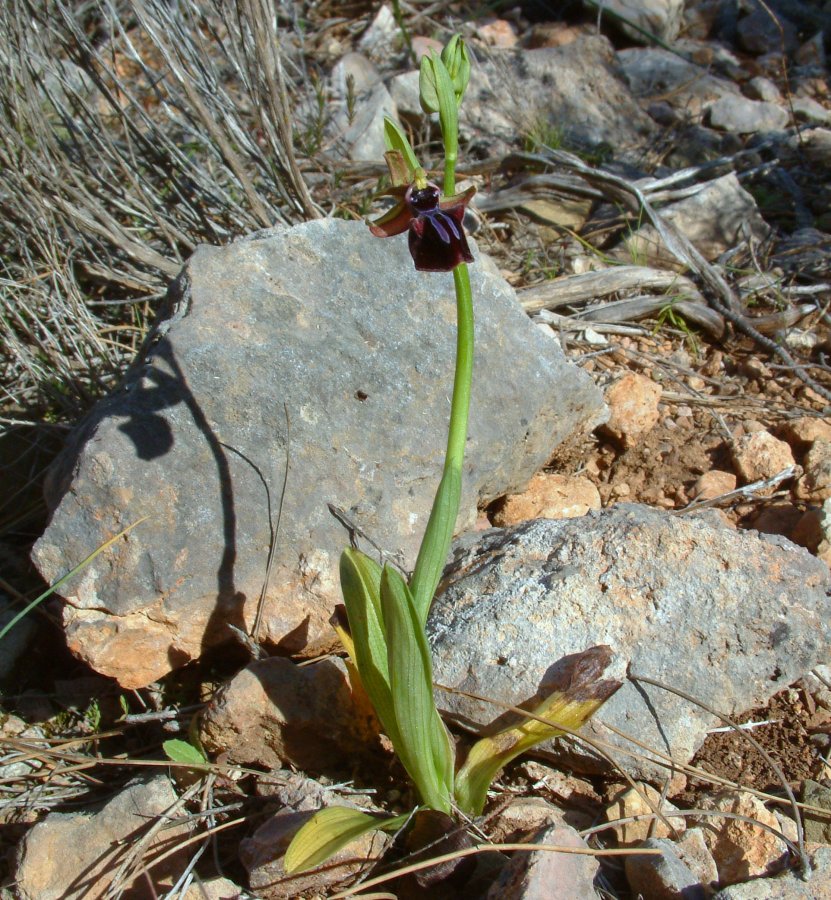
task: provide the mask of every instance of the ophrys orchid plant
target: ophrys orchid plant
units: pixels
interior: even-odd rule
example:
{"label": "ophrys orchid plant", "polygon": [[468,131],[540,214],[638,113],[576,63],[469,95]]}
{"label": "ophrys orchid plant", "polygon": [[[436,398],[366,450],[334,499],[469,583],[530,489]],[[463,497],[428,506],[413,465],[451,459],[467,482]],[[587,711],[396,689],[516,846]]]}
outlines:
{"label": "ophrys orchid plant", "polygon": [[[464,213],[475,188],[456,195],[455,174],[458,149],[458,110],[470,76],[470,63],[464,41],[454,35],[440,56],[433,52],[422,60],[420,76],[421,104],[428,113],[438,113],[445,152],[443,190],[428,178],[403,131],[390,118],[384,123],[391,185],[384,193],[397,201],[393,208],[369,224],[373,235],[390,237],[408,232],[409,247],[417,270],[453,273],[457,308],[457,356],[447,446],[443,472],[414,569],[408,581],[390,564],[382,566],[356,548],[343,551],[339,573],[349,626],[335,625],[351,659],[351,668],[374,707],[382,727],[421,797],[421,809],[473,817],[481,815],[490,783],[508,762],[537,743],[564,732],[580,728],[617,688],[619,683],[597,679],[606,666],[595,653],[567,688],[555,691],[530,710],[532,717],[475,743],[457,770],[454,745],[436,707],[433,694],[432,663],[424,627],[448,555],[459,508],[473,366],[474,321],[468,263],[474,262],[463,228]],[[396,831],[405,825],[413,813],[382,818],[349,808],[332,807],[319,810],[296,834],[285,855],[284,866],[289,874],[314,867],[369,830]]]}

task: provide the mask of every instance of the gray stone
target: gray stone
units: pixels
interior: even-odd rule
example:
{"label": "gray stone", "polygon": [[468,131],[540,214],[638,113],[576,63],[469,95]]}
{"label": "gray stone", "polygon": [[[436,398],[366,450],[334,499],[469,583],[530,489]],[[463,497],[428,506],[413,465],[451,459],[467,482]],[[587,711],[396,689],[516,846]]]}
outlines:
{"label": "gray stone", "polygon": [[714,859],[707,846],[703,830],[698,827],[687,827],[674,846],[675,851],[681,860],[696,877],[697,883],[704,885],[709,894],[718,882],[718,870]]}
{"label": "gray stone", "polygon": [[660,48],[630,48],[619,51],[616,56],[626,80],[635,97],[645,101],[660,97],[691,119],[700,118],[708,105],[721,97],[738,95],[738,88],[731,81],[709,73],[706,69],[671,52]]}
{"label": "gray stone", "polygon": [[423,112],[420,102],[420,73],[416,70],[411,70],[397,75],[392,78],[389,85],[389,92],[399,112],[408,116],[422,116]]}
{"label": "gray stone", "polygon": [[[339,600],[338,557],[349,538],[326,504],[338,505],[390,554],[399,554],[408,569],[414,561],[443,463],[455,349],[455,305],[452,275],[416,273],[404,237],[377,240],[362,223],[326,218],[287,229],[273,229],[221,248],[199,247],[172,292],[170,317],[163,319],[121,390],[102,402],[74,433],[53,475],[51,523],[33,553],[42,577],[50,583],[131,521],[151,517],[87,566],[66,588],[65,627],[72,651],[126,687],[145,685],[231,636],[227,624],[252,628],[281,495],[287,450],[290,466],[259,638],[285,652],[315,654],[335,644],[329,616]],[[478,341],[459,530],[474,523],[477,505],[521,489],[565,438],[596,425],[603,402],[590,377],[565,360],[557,342],[533,327],[493,263],[482,257],[471,268]]]}
{"label": "gray stone", "polygon": [[805,835],[805,840],[818,843],[831,844],[831,788],[809,779],[804,782],[802,799],[805,804],[820,808],[825,811],[825,815],[813,813],[807,810],[803,812]]}
{"label": "gray stone", "polygon": [[[546,850],[528,852],[517,852],[487,894],[488,900],[551,900],[555,898],[590,898],[595,896],[593,882],[599,870],[599,863],[595,857],[585,854],[559,853]],[[588,849],[588,845],[572,827],[562,824],[549,826],[538,831],[532,843],[579,849]]]}
{"label": "gray stone", "polygon": [[[633,673],[659,679],[731,715],[760,705],[827,657],[831,628],[828,612],[831,574],[823,563],[783,538],[730,530],[705,517],[682,517],[627,503],[576,519],[536,521],[458,541],[448,575],[450,585],[435,601],[428,623],[436,683],[516,705],[532,697],[555,673],[559,658],[605,642],[619,655],[605,677],[623,677],[629,664]],[[603,706],[598,718],[683,763],[690,760],[717,719],[695,706],[659,688],[628,682]],[[482,701],[439,689],[436,700],[453,718],[480,724],[492,722],[501,712]],[[581,771],[608,772],[609,764],[583,744],[564,740],[545,744],[552,757]],[[616,759],[634,778],[657,779],[659,768],[619,752]],[[583,732],[622,748],[629,745],[593,719]]]}
{"label": "gray stone", "polygon": [[797,31],[793,23],[781,15],[776,16],[769,10],[753,4],[751,13],[739,20],[737,31],[738,42],[745,51],[761,55],[768,53],[787,53],[797,48],[798,42]]}
{"label": "gray stone", "polygon": [[358,42],[358,49],[368,54],[371,58],[380,62],[388,62],[391,48],[396,38],[399,34],[399,28],[391,8],[388,4],[384,3],[379,8],[371,24],[360,38]]}
{"label": "gray stone", "polygon": [[783,269],[788,275],[795,274],[802,276],[811,275],[822,278],[831,277],[831,235],[812,227],[806,227],[798,229],[778,242],[772,262]]}
{"label": "gray stone", "polygon": [[386,148],[384,133],[384,120],[388,117],[397,120],[398,114],[393,100],[383,84],[379,84],[357,98],[354,116],[351,122],[347,120],[339,138],[346,146],[346,153],[349,159],[378,161],[383,159]]}
{"label": "gray stone", "polygon": [[37,752],[24,755],[15,749],[15,741],[23,742],[30,747],[48,750],[49,742],[42,728],[37,725],[29,725],[22,719],[15,715],[8,715],[3,712],[0,716],[0,744],[5,745],[0,760],[0,782],[6,786],[0,793],[0,807],[10,810],[16,806],[26,806],[28,801],[25,795],[20,796],[14,786],[15,782],[36,777],[34,773],[43,768],[45,757],[41,757]]}
{"label": "gray stone", "polygon": [[331,75],[332,91],[332,125],[328,130],[334,141],[336,149],[345,157],[356,160],[382,160],[386,147],[384,139],[384,117],[398,118],[397,107],[374,65],[359,53],[348,53],[335,66]]}
{"label": "gray stone", "polygon": [[755,76],[745,85],[744,92],[749,99],[775,103],[781,101],[782,96],[776,84],[768,78],[761,76]]}
{"label": "gray stone", "polygon": [[[601,22],[605,10],[617,15],[614,20],[610,17],[607,21],[619,22],[618,16],[625,20],[624,29],[633,39],[645,43],[652,43],[651,35],[665,41],[672,41],[677,37],[683,20],[684,8],[684,0],[604,0],[600,10]],[[598,12],[596,3],[584,3],[594,16]]]}
{"label": "gray stone", "polygon": [[467,139],[496,138],[514,147],[518,137],[550,128],[559,130],[564,149],[592,148],[604,143],[613,146],[616,158],[623,158],[647,144],[655,132],[655,125],[636,103],[620,77],[611,44],[603,37],[586,35],[562,47],[527,50],[477,50],[478,64],[473,66],[470,83],[460,114],[460,129]]}
{"label": "gray stone", "polygon": [[788,125],[788,112],[782,107],[774,103],[752,100],[736,95],[722,97],[709,106],[709,124],[714,128],[729,132],[741,134],[781,130]]}
{"label": "gray stone", "polygon": [[673,842],[663,838],[649,838],[640,844],[640,849],[656,849],[661,851],[661,855],[639,855],[627,856],[625,860],[626,877],[634,894],[656,900],[705,900],[709,893],[679,857]]}
{"label": "gray stone", "polygon": [[809,97],[793,97],[791,103],[794,114],[798,120],[814,124],[826,125],[831,123],[831,111],[814,99]]}
{"label": "gray stone", "polygon": [[831,900],[831,847],[819,847],[810,854],[811,872],[803,878],[798,871],[792,871],[770,878],[759,878],[740,884],[727,887],[714,895],[713,900]]}
{"label": "gray stone", "polygon": [[[118,884],[127,896],[156,896],[171,887],[192,855],[186,846],[149,870],[153,888],[144,875],[137,880],[120,870],[128,863],[133,849],[140,848],[136,861],[149,860],[174,848],[189,836],[192,824],[185,820],[185,809],[175,812],[177,795],[167,775],[158,775],[145,782],[138,781],[129,785],[95,812],[50,813],[30,830],[17,847],[15,879],[17,894],[22,900],[66,900],[110,896],[109,890]],[[159,816],[167,816],[165,827],[158,830]],[[141,842],[152,830],[157,833],[142,846]]]}
{"label": "gray stone", "polygon": [[[761,215],[752,195],[742,187],[735,173],[729,173],[706,184],[697,193],[658,209],[662,218],[671,223],[692,242],[706,259],[713,260],[749,237],[760,240],[768,236],[770,230]],[[636,260],[641,264],[665,268],[678,268],[680,264],[670,253],[653,225],[644,225],[610,252],[614,257],[629,262]]]}
{"label": "gray stone", "polygon": [[820,167],[831,167],[831,129],[818,127],[804,129],[800,133],[789,137],[782,147],[783,155],[787,153],[786,160],[791,161],[797,161],[804,157],[812,165]]}

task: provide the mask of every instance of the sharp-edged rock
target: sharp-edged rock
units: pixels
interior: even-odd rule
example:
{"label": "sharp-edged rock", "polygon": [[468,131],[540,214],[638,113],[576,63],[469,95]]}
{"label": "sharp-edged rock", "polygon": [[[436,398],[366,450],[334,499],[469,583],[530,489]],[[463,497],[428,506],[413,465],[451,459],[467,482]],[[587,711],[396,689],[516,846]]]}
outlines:
{"label": "sharp-edged rock", "polygon": [[[447,578],[450,586],[436,599],[428,622],[436,683],[516,705],[533,697],[557,674],[557,660],[602,642],[610,644],[619,657],[606,677],[621,677],[629,666],[632,673],[658,679],[730,715],[764,704],[773,694],[802,677],[827,656],[831,631],[829,608],[831,574],[823,563],[785,539],[725,528],[709,517],[682,517],[637,505],[622,504],[578,519],[542,520],[459,540]],[[603,727],[604,721],[682,763],[688,763],[717,718],[671,693],[638,681],[625,683],[583,732],[622,749],[632,745]],[[439,689],[438,705],[460,721],[487,725],[502,711],[480,700]],[[580,771],[608,771],[610,764],[582,743],[563,741],[546,743],[546,751]],[[617,752],[616,759],[633,777],[657,779],[658,765]]]}
{"label": "sharp-edged rock", "polygon": [[[132,521],[149,518],[88,565],[65,590],[64,624],[72,652],[128,688],[145,685],[230,637],[229,625],[252,629],[272,541],[276,550],[258,638],[285,652],[317,653],[334,643],[329,617],[338,600],[337,557],[349,538],[326,504],[339,506],[388,553],[412,567],[443,463],[455,351],[455,301],[451,275],[416,273],[404,237],[379,241],[360,223],[327,219],[258,234],[222,248],[201,246],[172,290],[170,315],[162,320],[121,390],[101,402],[72,435],[51,480],[51,522],[33,554],[43,579],[51,583]],[[564,439],[602,419],[602,400],[590,377],[565,360],[558,344],[529,323],[513,292],[490,261],[481,257],[471,268],[476,316],[476,364],[459,528],[475,522],[477,505],[521,488]]]}

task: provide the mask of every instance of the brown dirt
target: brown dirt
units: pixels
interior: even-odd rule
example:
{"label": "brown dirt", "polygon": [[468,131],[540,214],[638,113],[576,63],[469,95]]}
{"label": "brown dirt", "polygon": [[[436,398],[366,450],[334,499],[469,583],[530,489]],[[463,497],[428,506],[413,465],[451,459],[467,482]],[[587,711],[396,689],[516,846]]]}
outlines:
{"label": "brown dirt", "polygon": [[[791,688],[775,696],[766,707],[748,712],[737,718],[738,724],[770,722],[742,732],[751,735],[781,769],[792,788],[797,789],[801,780],[820,777],[823,764],[816,745],[811,741],[811,736],[831,727],[831,712],[818,708],[804,689]],[[694,764],[715,775],[733,780],[742,785],[777,794],[782,793],[782,782],[774,770],[747,738],[731,729],[710,734],[693,760]]]}

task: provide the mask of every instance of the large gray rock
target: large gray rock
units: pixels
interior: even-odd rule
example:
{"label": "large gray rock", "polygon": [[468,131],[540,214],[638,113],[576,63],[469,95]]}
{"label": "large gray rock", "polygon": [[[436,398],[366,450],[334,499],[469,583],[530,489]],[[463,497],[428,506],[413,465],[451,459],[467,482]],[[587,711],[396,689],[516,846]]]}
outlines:
{"label": "large gray rock", "polygon": [[655,131],[654,123],[639,107],[620,76],[611,44],[601,36],[586,36],[560,47],[525,50],[477,50],[478,64],[473,66],[468,90],[460,114],[460,129],[470,140],[482,135],[514,145],[519,137],[533,132],[540,137],[548,127],[557,134],[565,149],[591,148],[604,143],[614,148],[616,158],[634,155],[650,140]]}
{"label": "large gray rock", "polygon": [[[65,627],[72,651],[126,687],[143,686],[230,636],[228,623],[248,629],[254,621],[281,495],[286,454],[291,458],[273,564],[259,637],[284,652],[319,652],[332,644],[329,616],[339,599],[338,558],[348,536],[326,507],[329,502],[341,507],[388,552],[412,566],[442,466],[455,353],[455,305],[452,275],[416,273],[404,238],[377,240],[362,223],[325,219],[286,229],[274,229],[222,248],[198,247],[172,292],[172,311],[159,327],[122,390],[102,402],[74,433],[54,475],[51,524],[33,551],[43,578],[51,582],[127,524],[146,514],[151,517],[86,567],[66,588]],[[603,401],[590,378],[565,360],[557,342],[532,325],[492,263],[484,258],[471,266],[478,348],[459,528],[472,524],[478,504],[521,488],[567,436],[595,424]]]}
{"label": "large gray rock", "polygon": [[[783,538],[730,530],[698,517],[681,517],[629,503],[569,520],[540,520],[460,541],[455,549],[449,588],[436,599],[428,622],[437,683],[514,704],[532,697],[556,660],[600,643],[609,643],[619,658],[604,677],[624,677],[628,664],[634,673],[661,680],[730,715],[760,705],[827,658],[831,637],[831,574],[823,563]],[[604,706],[598,718],[685,764],[690,760],[716,718],[674,695],[642,683],[627,682]],[[437,691],[439,706],[463,721],[485,724],[496,718],[502,710],[463,695]],[[583,745],[562,741],[545,745],[558,759],[584,771],[608,771],[608,764]],[[634,777],[655,779],[658,767],[618,752],[617,759]],[[637,750],[593,720],[584,733],[619,746]]]}

